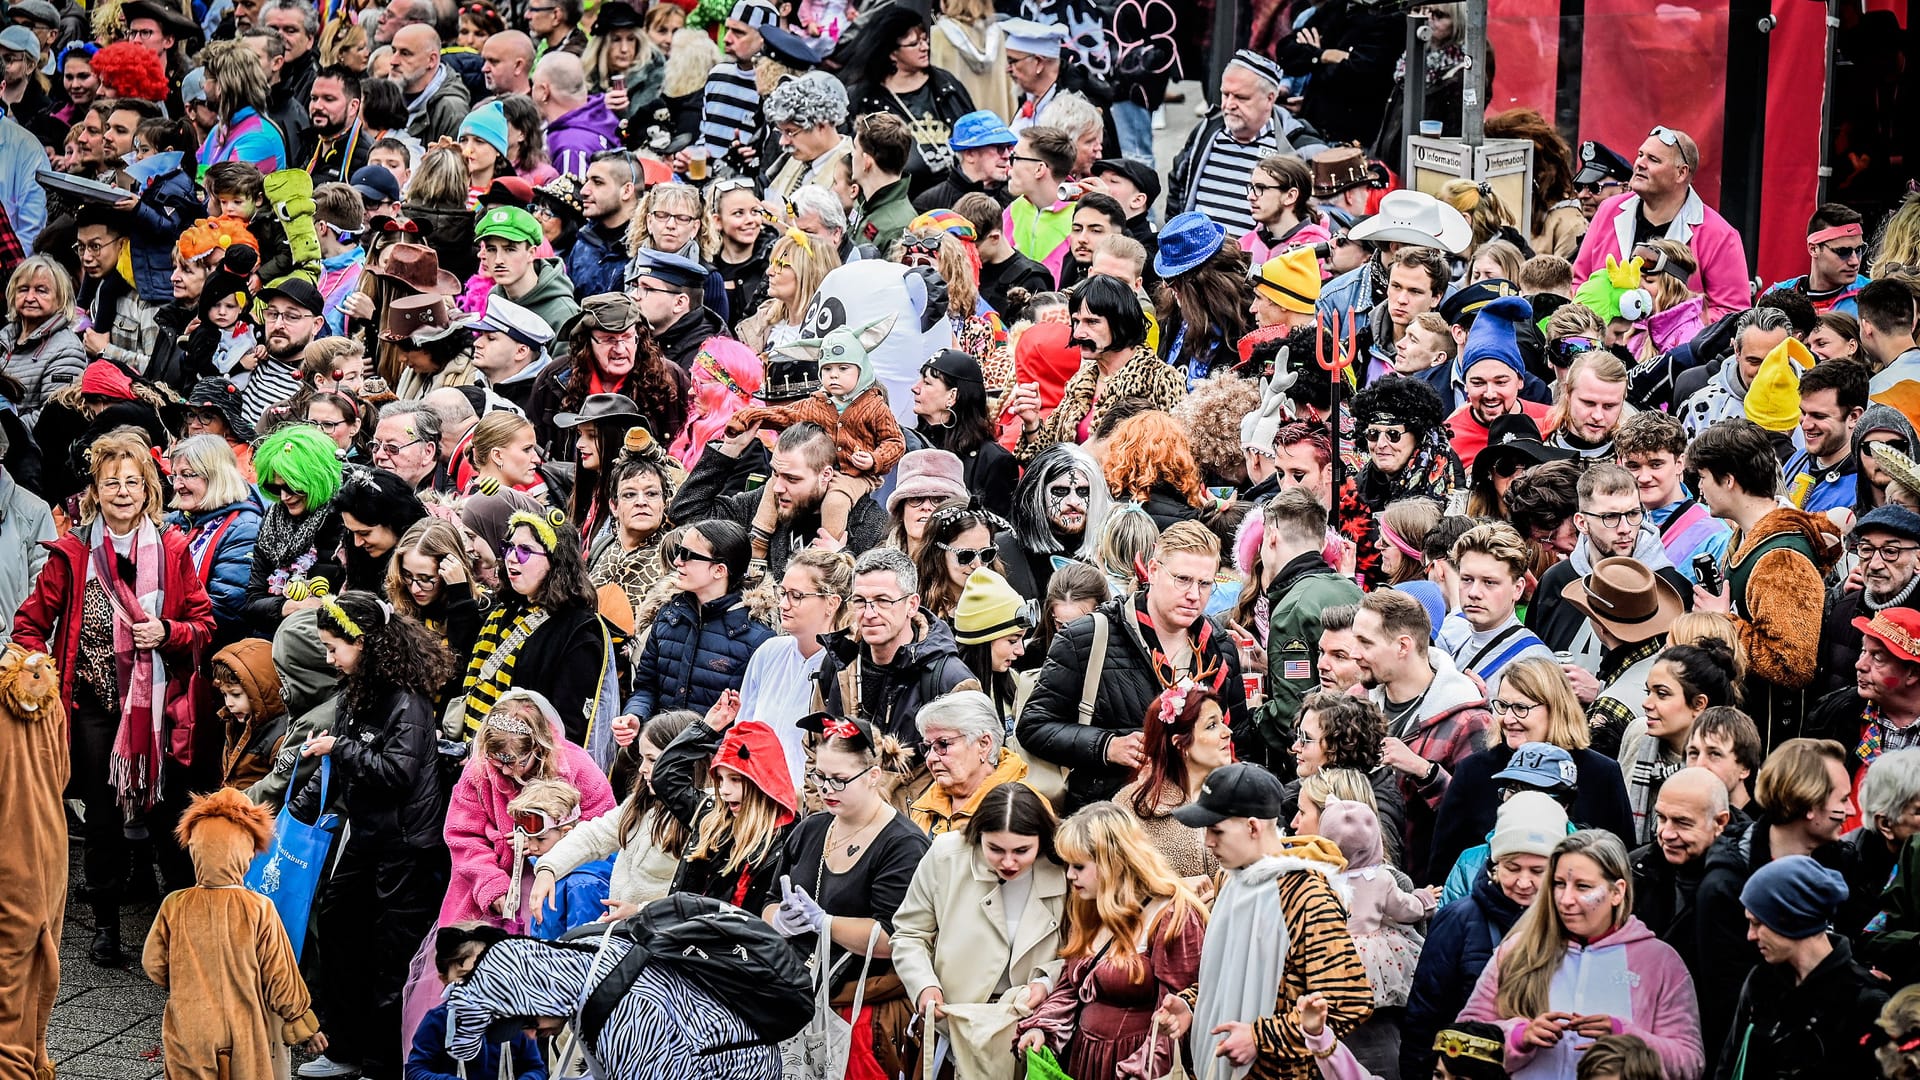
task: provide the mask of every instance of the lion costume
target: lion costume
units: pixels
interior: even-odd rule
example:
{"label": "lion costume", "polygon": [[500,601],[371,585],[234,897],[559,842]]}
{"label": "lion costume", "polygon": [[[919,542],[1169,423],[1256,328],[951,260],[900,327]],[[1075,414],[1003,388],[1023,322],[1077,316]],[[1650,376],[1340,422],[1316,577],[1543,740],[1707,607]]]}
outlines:
{"label": "lion costume", "polygon": [[196,796],[176,827],[176,837],[194,860],[196,886],[171,893],[162,903],[144,948],[143,967],[151,979],[169,992],[162,1027],[168,1080],[235,1080],[287,1076],[286,1045],[309,1039],[319,1027],[288,936],[270,899],[244,887],[244,876],[254,855],[265,850],[272,838],[274,815],[233,789],[222,789],[208,796]]}
{"label": "lion costume", "polygon": [[8,974],[0,990],[0,1075],[48,1080],[55,1076],[46,1046],[46,1030],[58,990],[60,942],[68,880],[67,829],[62,799],[70,768],[67,728],[59,698],[59,675],[50,657],[9,644],[0,658],[0,821],[7,822],[8,842],[0,847],[0,970]]}

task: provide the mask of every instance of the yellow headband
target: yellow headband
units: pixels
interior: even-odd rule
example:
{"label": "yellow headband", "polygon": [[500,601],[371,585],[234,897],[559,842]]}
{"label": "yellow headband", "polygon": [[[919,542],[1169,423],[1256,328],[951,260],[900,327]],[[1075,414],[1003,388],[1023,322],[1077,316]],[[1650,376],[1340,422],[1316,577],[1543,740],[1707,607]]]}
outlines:
{"label": "yellow headband", "polygon": [[543,517],[523,511],[512,514],[508,520],[509,531],[516,526],[525,526],[535,533],[545,549],[550,553],[557,548],[557,530],[567,524],[566,516],[557,509],[552,509]]}
{"label": "yellow headband", "polygon": [[364,638],[365,633],[346,613],[336,599],[328,598],[323,600],[322,607],[331,620],[337,623],[350,639],[357,640]]}

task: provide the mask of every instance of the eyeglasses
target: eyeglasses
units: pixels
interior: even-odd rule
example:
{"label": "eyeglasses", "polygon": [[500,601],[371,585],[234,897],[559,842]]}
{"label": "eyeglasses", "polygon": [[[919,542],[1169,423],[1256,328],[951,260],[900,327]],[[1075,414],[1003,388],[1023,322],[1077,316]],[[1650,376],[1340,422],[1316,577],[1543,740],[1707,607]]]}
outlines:
{"label": "eyeglasses", "polygon": [[352,421],[343,419],[330,421],[313,419],[309,418],[308,422],[319,428],[324,432],[330,435],[351,423]]}
{"label": "eyeglasses", "polygon": [[172,474],[175,480],[194,481],[204,479],[204,474],[194,470],[183,468],[175,468]]}
{"label": "eyeglasses", "polygon": [[1009,56],[1006,65],[1007,69],[1011,71],[1017,68],[1020,64],[1032,61],[1040,61],[1044,59],[1043,57],[1031,54],[1024,54],[1017,56]]}
{"label": "eyeglasses", "polygon": [[1890,564],[1900,560],[1916,550],[1920,550],[1920,545],[1886,543],[1888,544],[1876,544],[1851,539],[1847,548],[1859,558],[1862,564],[1869,564],[1877,559]]}
{"label": "eyeglasses", "polygon": [[952,555],[961,567],[971,566],[977,561],[986,564],[992,564],[997,558],[997,549],[991,545],[975,549],[971,548],[957,548],[944,543],[938,543],[939,549]]}
{"label": "eyeglasses", "polygon": [[1267,194],[1290,190],[1286,186],[1274,184],[1264,184],[1250,181],[1247,186],[1250,195],[1255,198],[1262,198]]}
{"label": "eyeglasses", "polygon": [[1037,157],[1013,153],[1009,155],[1009,161],[1020,162],[1028,162],[1032,163],[1045,164],[1045,160]]}
{"label": "eyeglasses", "polygon": [[852,776],[841,778],[828,776],[816,770],[811,772],[810,776],[822,791],[833,793],[839,793],[875,767],[870,765]]}
{"label": "eyeglasses", "polygon": [[513,561],[524,565],[536,557],[544,558],[548,557],[548,553],[539,547],[523,544],[508,545],[503,554]]}
{"label": "eyeglasses", "polygon": [[415,574],[402,572],[400,576],[403,585],[411,589],[423,589],[436,586],[440,579],[436,573],[422,574]]}
{"label": "eyeglasses", "polygon": [[1596,522],[1606,529],[1618,528],[1623,522],[1636,528],[1644,521],[1645,511],[1640,509],[1616,513],[1601,513],[1581,509],[1580,513],[1592,522]]}
{"label": "eyeglasses", "polygon": [[1310,746],[1316,744],[1318,739],[1309,735],[1302,729],[1296,729],[1292,739],[1292,745],[1297,746]]}
{"label": "eyeglasses", "polygon": [[1533,703],[1495,699],[1488,702],[1489,711],[1496,716],[1504,715],[1522,719],[1534,710],[1543,707],[1540,703]]}
{"label": "eyeglasses", "polygon": [[1168,580],[1176,593],[1185,594],[1193,592],[1197,590],[1200,595],[1208,595],[1214,590],[1216,582],[1211,578],[1200,578],[1168,573]]}
{"label": "eyeglasses", "polygon": [[142,477],[123,480],[116,479],[99,481],[95,484],[101,491],[109,493],[136,492],[144,490],[147,485]]}
{"label": "eyeglasses", "polygon": [[262,315],[263,322],[270,323],[293,323],[313,318],[312,314],[302,309],[282,309],[268,308]]}
{"label": "eyeglasses", "polygon": [[681,213],[674,213],[662,210],[655,210],[650,212],[649,216],[652,221],[663,223],[670,222],[682,225],[690,225],[696,222],[698,218],[694,215]]}
{"label": "eyeglasses", "polygon": [[929,758],[936,757],[944,757],[953,751],[955,747],[964,745],[971,740],[958,736],[953,736],[935,740],[929,740],[925,746],[925,756]]}
{"label": "eyeglasses", "polygon": [[424,442],[425,440],[420,438],[416,438],[405,443],[376,442],[372,444],[373,453],[386,455],[390,457],[397,454],[401,451]]}
{"label": "eyeglasses", "polygon": [[121,241],[115,240],[100,241],[91,243],[83,242],[78,245],[78,251],[83,254],[92,255],[98,255],[117,245]]}
{"label": "eyeglasses", "polygon": [[879,607],[888,610],[908,599],[908,597],[864,597],[856,595],[850,598],[849,603],[851,607],[860,610]]}
{"label": "eyeglasses", "polygon": [[1837,247],[1826,245],[1828,251],[1834,256],[1844,262],[1851,262],[1859,260],[1864,256],[1865,245],[1856,245],[1845,247]]}
{"label": "eyeglasses", "polygon": [[782,588],[778,590],[778,595],[782,601],[796,605],[808,598],[825,597],[835,594],[823,591],[799,591]]}
{"label": "eyeglasses", "polygon": [[1382,442],[1398,442],[1408,434],[1408,429],[1404,427],[1368,427],[1364,433],[1364,438],[1367,443]]}

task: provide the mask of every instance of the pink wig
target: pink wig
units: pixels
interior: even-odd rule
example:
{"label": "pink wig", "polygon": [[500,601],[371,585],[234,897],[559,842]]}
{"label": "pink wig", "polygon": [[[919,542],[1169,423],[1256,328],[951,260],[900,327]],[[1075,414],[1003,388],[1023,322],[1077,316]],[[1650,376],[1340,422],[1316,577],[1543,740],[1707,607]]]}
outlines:
{"label": "pink wig", "polygon": [[709,339],[698,353],[692,366],[688,425],[670,447],[670,453],[689,470],[695,466],[708,442],[723,435],[729,420],[739,409],[755,403],[763,384],[764,368],[762,361],[748,346],[729,338],[715,337]]}

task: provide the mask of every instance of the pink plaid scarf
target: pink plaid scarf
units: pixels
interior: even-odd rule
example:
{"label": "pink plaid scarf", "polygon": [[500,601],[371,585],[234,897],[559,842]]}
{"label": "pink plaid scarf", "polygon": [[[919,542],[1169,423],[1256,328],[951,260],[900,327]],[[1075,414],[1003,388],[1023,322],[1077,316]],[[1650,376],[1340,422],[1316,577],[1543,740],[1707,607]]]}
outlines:
{"label": "pink plaid scarf", "polygon": [[114,613],[114,651],[121,694],[121,719],[112,748],[109,775],[121,809],[131,812],[149,810],[161,797],[163,751],[166,745],[164,710],[166,673],[157,650],[135,649],[130,627],[157,617],[162,599],[163,548],[155,525],[143,517],[133,537],[131,555],[136,583],[130,588],[119,574],[111,534],[102,520],[88,566],[88,576],[100,580]]}

